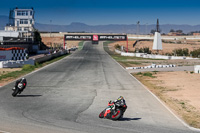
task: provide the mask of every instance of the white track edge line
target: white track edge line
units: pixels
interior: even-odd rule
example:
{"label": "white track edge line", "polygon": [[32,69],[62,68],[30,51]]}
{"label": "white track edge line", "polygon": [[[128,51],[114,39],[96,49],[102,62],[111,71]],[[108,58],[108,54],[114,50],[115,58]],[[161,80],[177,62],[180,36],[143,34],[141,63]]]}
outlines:
{"label": "white track edge line", "polygon": [[181,119],[171,111],[171,109],[164,104],[158,97],[154,94],[145,86],[131,74],[130,73],[126,71],[126,69],[122,66],[114,59],[105,51],[111,58],[113,60],[121,67],[133,78],[137,80],[136,81],[142,85],[146,90],[158,100],[170,113],[178,120],[185,126],[191,130],[195,131],[199,131],[200,133],[200,129],[196,128],[190,126]]}

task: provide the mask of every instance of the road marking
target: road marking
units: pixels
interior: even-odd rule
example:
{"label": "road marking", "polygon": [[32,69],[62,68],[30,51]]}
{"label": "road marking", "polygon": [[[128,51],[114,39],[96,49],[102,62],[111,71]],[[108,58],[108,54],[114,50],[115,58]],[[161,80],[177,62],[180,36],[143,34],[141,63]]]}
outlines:
{"label": "road marking", "polygon": [[113,60],[115,61],[113,62],[116,62],[119,66],[123,68],[123,70],[124,70],[133,78],[140,84],[153,96],[168,110],[176,119],[180,121],[183,125],[191,130],[196,131],[200,131],[200,129],[196,128],[190,126],[177,116],[171,111],[171,109],[166,106],[158,97],[154,94],[145,86],[138,80],[130,73],[122,66],[114,59],[112,57],[104,50],[111,58]]}

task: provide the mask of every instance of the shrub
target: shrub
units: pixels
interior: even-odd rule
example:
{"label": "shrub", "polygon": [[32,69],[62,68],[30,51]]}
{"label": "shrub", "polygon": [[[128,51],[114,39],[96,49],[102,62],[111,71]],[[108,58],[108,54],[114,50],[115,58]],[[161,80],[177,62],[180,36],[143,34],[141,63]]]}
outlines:
{"label": "shrub", "polygon": [[143,75],[141,74],[143,73],[139,72],[135,75]]}
{"label": "shrub", "polygon": [[182,48],[184,49],[178,48],[180,49],[174,49],[173,52],[174,53],[179,56],[188,56],[189,55],[189,51],[188,48]]}
{"label": "shrub", "polygon": [[121,46],[118,44],[117,43],[114,47],[116,48],[114,49],[121,49]]}
{"label": "shrub", "polygon": [[143,48],[144,52],[144,53],[151,54],[151,49],[150,51],[149,47],[145,47]]}
{"label": "shrub", "polygon": [[27,64],[23,66],[22,70],[25,71],[31,71],[35,69],[35,66],[28,64]]}
{"label": "shrub", "polygon": [[197,49],[193,51],[190,52],[190,54],[194,57],[198,57],[200,54],[200,48],[198,49]]}
{"label": "shrub", "polygon": [[144,53],[151,54],[152,53],[150,49],[148,48],[150,47],[144,47],[142,48],[136,49],[135,52],[138,51],[140,53]]}
{"label": "shrub", "polygon": [[188,48],[183,48],[183,55],[188,56],[189,54],[189,52]]}
{"label": "shrub", "polygon": [[174,55],[173,54],[169,52],[166,52],[165,55],[170,56]]}
{"label": "shrub", "polygon": [[142,75],[145,76],[146,76],[154,78],[156,76],[153,76],[153,74],[149,72],[147,72]]}

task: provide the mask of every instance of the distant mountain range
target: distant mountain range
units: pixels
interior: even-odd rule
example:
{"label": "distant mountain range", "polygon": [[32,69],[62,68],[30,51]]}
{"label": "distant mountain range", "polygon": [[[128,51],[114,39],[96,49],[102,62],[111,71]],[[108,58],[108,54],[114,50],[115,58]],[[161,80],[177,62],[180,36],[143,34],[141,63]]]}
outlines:
{"label": "distant mountain range", "polygon": [[[156,29],[156,25],[155,24],[151,25],[141,25],[140,24],[139,29],[136,24],[124,25],[126,24],[118,24],[100,25],[89,25],[82,23],[76,22],[74,22],[68,25],[59,25],[51,24],[53,25],[48,24],[44,24],[38,23],[35,24],[35,28],[39,30],[39,31],[54,32],[81,32],[100,33],[120,33],[145,34],[150,33],[152,29],[154,30]],[[177,30],[181,30],[185,33],[188,33],[192,31],[200,31],[200,25],[190,26],[192,25],[184,25],[166,24],[162,24],[164,25],[160,25],[161,33],[167,33],[172,29]],[[5,25],[9,22],[8,16],[4,16],[0,15],[0,30],[4,30]]]}

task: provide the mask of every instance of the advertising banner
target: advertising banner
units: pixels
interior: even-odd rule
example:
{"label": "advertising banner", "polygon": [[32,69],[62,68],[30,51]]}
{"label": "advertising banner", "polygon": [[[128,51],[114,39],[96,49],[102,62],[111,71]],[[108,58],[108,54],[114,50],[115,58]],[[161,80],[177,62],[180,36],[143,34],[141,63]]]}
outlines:
{"label": "advertising banner", "polygon": [[12,55],[12,50],[8,50],[10,51],[0,51],[0,61],[8,60],[12,60],[13,54]]}
{"label": "advertising banner", "polygon": [[98,41],[98,35],[93,35],[93,41]]}
{"label": "advertising banner", "polygon": [[127,39],[127,35],[99,35],[99,41],[109,41],[107,40],[114,41],[126,41]]}
{"label": "advertising banner", "polygon": [[94,36],[90,35],[65,35],[65,39],[66,41],[69,40],[87,40],[91,41],[93,38],[92,37]]}
{"label": "advertising banner", "polygon": [[127,39],[127,35],[65,35],[65,39],[66,41],[68,40],[72,40],[77,41],[81,40],[85,41],[83,40],[88,41],[126,41]]}

